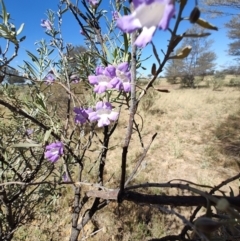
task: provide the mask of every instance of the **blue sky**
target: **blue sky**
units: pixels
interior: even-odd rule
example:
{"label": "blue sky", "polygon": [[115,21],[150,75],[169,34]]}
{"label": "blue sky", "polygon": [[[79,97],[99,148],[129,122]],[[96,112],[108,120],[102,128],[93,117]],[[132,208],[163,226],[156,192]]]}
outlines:
{"label": "blue sky", "polygon": [[[22,22],[25,25],[21,36],[26,35],[26,39],[21,43],[18,57],[12,62],[12,66],[22,65],[22,60],[29,60],[25,52],[27,50],[34,52],[36,47],[33,43],[47,37],[43,29],[40,25],[41,19],[46,19],[46,12],[48,8],[56,12],[58,9],[58,4],[59,0],[5,0],[5,3],[7,10],[11,15],[12,21],[18,29]],[[210,22],[218,27],[220,31],[212,31],[210,38],[214,40],[214,44],[212,50],[216,53],[218,58],[217,61],[218,67],[226,65],[233,61],[233,58],[227,54],[227,50],[229,41],[227,37],[226,29],[224,29],[224,22],[229,21],[230,17],[221,17],[223,18],[209,19]],[[65,42],[75,45],[84,45],[84,37],[79,33],[80,29],[74,18],[70,13],[66,13],[63,17],[62,31]],[[153,40],[156,45],[159,53],[161,49],[166,50],[167,42],[170,35],[168,32],[158,31]],[[188,21],[183,21],[178,32],[178,33],[182,33],[192,26]],[[150,67],[155,60],[154,57],[151,58],[142,65],[148,69],[144,74],[148,74],[150,71]],[[184,13],[187,17],[194,6],[195,1],[189,0],[189,3]],[[102,0],[102,8],[107,10],[110,14],[111,10],[112,10],[108,0]],[[143,58],[148,57],[151,53],[151,47],[147,46],[143,52]],[[173,24],[174,20],[170,23]],[[102,26],[104,30],[104,24]],[[2,46],[2,40],[0,43]]]}

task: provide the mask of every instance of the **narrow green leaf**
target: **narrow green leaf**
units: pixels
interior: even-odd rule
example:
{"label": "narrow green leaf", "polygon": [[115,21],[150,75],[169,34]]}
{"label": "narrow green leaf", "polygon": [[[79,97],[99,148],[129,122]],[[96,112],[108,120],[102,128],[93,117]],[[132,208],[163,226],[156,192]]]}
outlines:
{"label": "narrow green leaf", "polygon": [[8,22],[8,16],[5,5],[3,0],[1,0],[2,12],[3,21],[6,26]]}
{"label": "narrow green leaf", "polygon": [[68,9],[68,7],[65,8],[65,9],[61,11],[61,14],[64,14]]}
{"label": "narrow green leaf", "polygon": [[47,109],[46,106],[44,98],[44,96],[41,92],[40,94],[36,94],[36,103],[35,103],[41,111],[46,112]]}
{"label": "narrow green leaf", "polygon": [[0,24],[0,29],[3,31],[8,32],[8,31],[7,27],[3,24]]}
{"label": "narrow green leaf", "polygon": [[16,35],[19,35],[22,31],[24,26],[24,22],[23,25],[22,23],[19,29],[18,28]]}
{"label": "narrow green leaf", "polygon": [[12,145],[12,147],[18,148],[22,148],[37,147],[41,147],[42,145],[43,144],[33,143],[20,143]]}
{"label": "narrow green leaf", "polygon": [[39,67],[40,65],[39,59],[35,56],[35,55],[30,52],[31,51],[26,50],[27,54],[32,58],[32,61],[37,63],[38,65]]}
{"label": "narrow green leaf", "polygon": [[52,129],[50,129],[46,131],[44,138],[44,142],[45,144],[48,140],[52,131]]}
{"label": "narrow green leaf", "polygon": [[131,12],[130,8],[129,8],[125,6],[123,6],[124,14],[127,15],[131,13]]}
{"label": "narrow green leaf", "polygon": [[118,48],[115,48],[113,52],[113,53],[114,61],[117,56]]}
{"label": "narrow green leaf", "polygon": [[38,76],[37,72],[35,71],[32,65],[24,60],[25,65],[26,63],[27,68],[33,76],[37,78]]}
{"label": "narrow green leaf", "polygon": [[230,190],[230,197],[234,197],[234,193],[232,188],[230,187],[229,186]]}
{"label": "narrow green leaf", "polygon": [[54,50],[55,49],[53,49],[49,51],[48,56],[52,54]]}
{"label": "narrow green leaf", "polygon": [[129,48],[128,43],[128,38],[126,33],[123,34],[124,40],[124,51],[126,55],[128,52],[128,46]]}
{"label": "narrow green leaf", "polygon": [[24,36],[20,38],[19,41],[20,42],[24,41],[26,38],[26,36]]}

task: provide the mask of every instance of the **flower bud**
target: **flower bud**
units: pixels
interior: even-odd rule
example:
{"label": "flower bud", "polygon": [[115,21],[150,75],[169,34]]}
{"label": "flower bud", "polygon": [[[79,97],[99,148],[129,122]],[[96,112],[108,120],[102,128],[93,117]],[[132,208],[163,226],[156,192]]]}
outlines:
{"label": "flower bud", "polygon": [[228,201],[226,199],[222,198],[217,202],[217,206],[216,206],[218,210],[226,212],[228,209],[230,205]]}
{"label": "flower bud", "polygon": [[222,224],[207,217],[201,217],[199,218],[195,221],[194,226],[196,229],[196,230],[201,232],[206,235],[209,234],[210,234],[215,231],[220,227],[222,226]]}
{"label": "flower bud", "polygon": [[192,11],[190,15],[189,19],[191,23],[196,23],[197,19],[198,20],[200,16],[200,11],[198,7],[195,7]]}
{"label": "flower bud", "polygon": [[156,73],[156,66],[155,62],[152,66],[151,72],[153,76],[154,75],[155,77]]}

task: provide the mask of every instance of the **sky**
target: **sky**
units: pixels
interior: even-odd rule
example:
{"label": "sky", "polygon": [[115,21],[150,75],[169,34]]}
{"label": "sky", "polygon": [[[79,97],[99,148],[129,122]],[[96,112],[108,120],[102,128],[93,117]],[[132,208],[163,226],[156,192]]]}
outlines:
{"label": "sky", "polygon": [[[5,0],[5,3],[7,10],[11,15],[11,21],[18,29],[23,22],[24,24],[24,28],[20,36],[26,36],[26,39],[20,44],[20,48],[17,59],[16,57],[11,64],[14,67],[23,65],[23,60],[30,60],[26,54],[26,50],[36,53],[36,45],[33,44],[42,39],[50,39],[45,33],[45,30],[40,25],[42,19],[46,19],[46,13],[47,9],[50,9],[57,13],[59,0]],[[219,28],[219,31],[209,31],[213,34],[209,38],[215,40],[212,49],[217,55],[217,69],[221,69],[223,67],[228,65],[233,61],[233,57],[229,56],[227,52],[229,40],[227,36],[227,32],[224,26],[225,22],[229,21],[230,17],[220,17],[222,18],[211,19],[207,19],[213,24]],[[69,11],[63,15],[62,34],[66,43],[70,43],[74,45],[84,45],[84,36],[80,34],[80,27]],[[153,39],[153,41],[156,46],[161,58],[161,49],[165,52],[170,35],[168,31],[157,31]],[[148,69],[146,71],[142,70],[143,75],[147,76],[150,72],[152,63],[157,62],[153,56],[141,65]],[[191,25],[187,20],[181,22],[178,32],[180,34],[186,31]],[[183,14],[187,17],[190,13],[194,6],[195,1],[190,0]],[[102,9],[107,10],[110,15],[112,8],[109,2],[110,0],[102,0]],[[143,51],[142,59],[148,58],[152,52],[151,46],[149,44]],[[104,21],[100,24],[104,32],[105,26]],[[1,38],[0,44],[3,50],[4,48],[3,41]],[[174,24],[174,19],[172,19],[170,27]],[[202,18],[205,18],[203,14]]]}

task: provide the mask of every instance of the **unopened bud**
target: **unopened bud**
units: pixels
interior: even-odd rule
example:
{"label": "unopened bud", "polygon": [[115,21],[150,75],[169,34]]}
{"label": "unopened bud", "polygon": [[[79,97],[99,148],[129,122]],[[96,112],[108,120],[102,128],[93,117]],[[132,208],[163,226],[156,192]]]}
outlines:
{"label": "unopened bud", "polygon": [[156,65],[155,62],[152,66],[151,72],[154,77],[156,74]]}
{"label": "unopened bud", "polygon": [[196,230],[201,232],[206,235],[206,234],[210,234],[215,231],[220,227],[222,226],[222,224],[207,217],[201,217],[199,218],[195,221],[194,226],[196,229]]}
{"label": "unopened bud", "polygon": [[190,15],[189,19],[191,23],[196,23],[197,19],[198,20],[200,16],[200,11],[198,7],[195,7],[192,11]]}
{"label": "unopened bud", "polygon": [[229,207],[230,206],[228,201],[226,199],[222,198],[217,202],[217,204],[216,208],[221,211],[225,211],[226,212]]}

